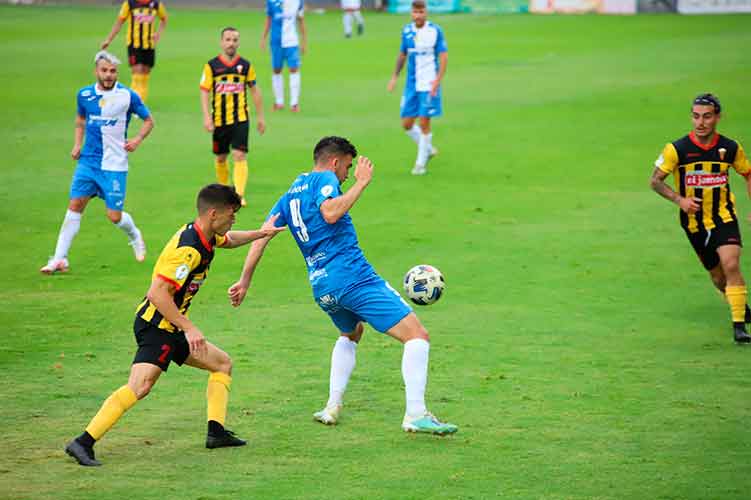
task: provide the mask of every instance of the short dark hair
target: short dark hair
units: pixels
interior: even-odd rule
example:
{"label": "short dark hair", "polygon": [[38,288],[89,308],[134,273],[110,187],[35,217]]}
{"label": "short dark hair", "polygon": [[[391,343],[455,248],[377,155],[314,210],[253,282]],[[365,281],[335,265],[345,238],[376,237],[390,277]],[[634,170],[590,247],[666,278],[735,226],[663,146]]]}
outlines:
{"label": "short dark hair", "polygon": [[355,147],[348,139],[337,136],[325,136],[316,145],[313,153],[314,161],[316,164],[324,160],[333,155],[350,155],[354,158],[357,154],[357,151]]}
{"label": "short dark hair", "polygon": [[241,205],[241,198],[238,194],[233,186],[214,183],[203,187],[198,194],[196,205],[199,214],[205,213],[208,209],[213,208],[233,207],[234,210],[238,210]]}
{"label": "short dark hair", "polygon": [[718,97],[710,93],[705,93],[697,96],[693,101],[693,105],[710,105],[714,107],[714,112],[718,115],[721,111],[721,106],[720,101]]}
{"label": "short dark hair", "polygon": [[223,28],[220,34],[220,38],[223,38],[223,36],[226,32],[231,31],[240,33],[239,32],[239,30],[231,26],[226,26],[228,27]]}
{"label": "short dark hair", "polygon": [[414,8],[421,9],[426,9],[427,7],[426,2],[423,0],[413,0],[411,4],[411,8],[416,9]]}

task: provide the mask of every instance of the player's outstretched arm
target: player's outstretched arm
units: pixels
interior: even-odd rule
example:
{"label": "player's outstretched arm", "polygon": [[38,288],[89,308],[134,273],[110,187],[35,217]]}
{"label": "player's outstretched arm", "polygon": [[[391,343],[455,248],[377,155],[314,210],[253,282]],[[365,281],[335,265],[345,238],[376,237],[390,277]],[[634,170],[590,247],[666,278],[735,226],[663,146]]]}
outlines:
{"label": "player's outstretched arm", "polygon": [[264,238],[253,241],[246,258],[240,279],[234,284],[229,287],[228,292],[229,299],[232,306],[236,307],[240,306],[244,299],[250,286],[253,274],[263,255],[265,249],[271,238]]}
{"label": "player's outstretched arm", "polygon": [[125,20],[118,17],[113,25],[111,31],[104,41],[102,42],[101,47],[102,50],[106,49],[110,45],[112,41],[118,34]]}
{"label": "player's outstretched arm", "polygon": [[406,54],[400,51],[397,59],[395,69],[389,82],[387,86],[388,92],[392,92],[394,89],[400,73],[405,63],[406,59]]}
{"label": "player's outstretched arm", "polygon": [[187,317],[180,313],[174,301],[174,295],[176,291],[174,285],[158,277],[153,280],[147,294],[147,298],[157,309],[164,318],[180,330],[184,331],[190,347],[191,354],[199,357],[206,352],[206,341],[203,334]]}
{"label": "player's outstretched arm", "polygon": [[280,214],[276,214],[266,220],[259,230],[241,231],[229,231],[226,236],[228,237],[228,243],[222,248],[235,248],[263,238],[271,239],[281,232],[286,230],[286,226],[276,227],[275,224]]}
{"label": "player's outstretched arm", "polygon": [[366,157],[360,156],[357,161],[354,175],[356,180],[354,185],[343,194],[335,198],[328,199],[321,204],[320,209],[321,215],[328,224],[334,224],[352,207],[362,194],[364,190],[371,181],[373,168],[372,162]]}
{"label": "player's outstretched arm", "polygon": [[128,140],[125,144],[125,149],[129,152],[134,152],[143,141],[150,133],[154,126],[153,117],[149,116],[144,119],[143,124],[140,129],[137,135],[133,138]]}

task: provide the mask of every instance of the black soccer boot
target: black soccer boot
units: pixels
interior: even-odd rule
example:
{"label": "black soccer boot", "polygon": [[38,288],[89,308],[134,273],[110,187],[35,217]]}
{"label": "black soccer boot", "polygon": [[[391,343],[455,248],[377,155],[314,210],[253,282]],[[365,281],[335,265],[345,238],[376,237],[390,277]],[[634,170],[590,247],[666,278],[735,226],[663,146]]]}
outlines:
{"label": "black soccer boot", "polygon": [[746,332],[745,324],[741,322],[738,322],[733,324],[734,335],[734,339],[736,343],[740,344],[744,344],[751,343],[751,336]]}
{"label": "black soccer boot", "polygon": [[746,324],[751,323],[751,307],[750,309],[748,303],[745,307],[745,316],[744,321]]}
{"label": "black soccer boot", "polygon": [[246,445],[246,441],[239,438],[231,431],[226,429],[220,424],[213,420],[208,422],[208,430],[206,442],[206,448],[212,449],[216,448],[242,446]]}
{"label": "black soccer boot", "polygon": [[101,466],[101,462],[95,459],[93,447],[89,446],[86,446],[78,441],[78,439],[74,439],[66,446],[65,451],[67,454],[76,459],[79,464],[83,466]]}

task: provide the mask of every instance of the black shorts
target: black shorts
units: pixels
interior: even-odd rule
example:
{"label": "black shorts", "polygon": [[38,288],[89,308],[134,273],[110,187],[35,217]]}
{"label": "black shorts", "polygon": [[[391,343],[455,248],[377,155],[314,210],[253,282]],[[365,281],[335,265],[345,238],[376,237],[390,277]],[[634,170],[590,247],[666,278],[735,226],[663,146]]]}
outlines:
{"label": "black shorts", "polygon": [[137,64],[142,64],[148,66],[152,68],[155,66],[155,49],[145,49],[130,47],[129,45],[128,50],[128,61],[130,66]]}
{"label": "black shorts", "polygon": [[236,150],[248,152],[249,121],[229,125],[216,127],[213,133],[213,152],[217,155],[229,153],[231,147]]}
{"label": "black shorts", "polygon": [[161,329],[137,316],[134,323],[134,332],[138,347],[133,363],[149,363],[157,366],[166,372],[171,361],[179,365],[183,364],[190,354],[190,349],[184,332],[169,332]]}
{"label": "black shorts", "polygon": [[733,245],[742,246],[741,236],[737,222],[730,222],[721,224],[710,230],[701,230],[695,233],[685,232],[692,246],[706,270],[710,270],[716,267],[721,262],[717,252],[717,248],[724,245]]}

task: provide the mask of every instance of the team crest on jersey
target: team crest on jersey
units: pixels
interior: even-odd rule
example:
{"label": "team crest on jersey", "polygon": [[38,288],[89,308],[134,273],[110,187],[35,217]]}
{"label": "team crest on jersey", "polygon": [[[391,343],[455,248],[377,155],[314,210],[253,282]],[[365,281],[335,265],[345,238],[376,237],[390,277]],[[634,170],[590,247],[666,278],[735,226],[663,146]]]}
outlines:
{"label": "team crest on jersey", "polygon": [[190,270],[188,265],[186,264],[180,264],[182,265],[178,266],[175,272],[175,278],[179,281],[184,280],[188,275]]}
{"label": "team crest on jersey", "polygon": [[718,151],[720,160],[723,161],[725,157],[725,155],[727,151],[725,148],[719,148]]}
{"label": "team crest on jersey", "polygon": [[333,186],[329,185],[325,185],[327,186],[322,187],[320,191],[322,196],[326,197],[330,196],[333,192]]}
{"label": "team crest on jersey", "polygon": [[238,73],[242,73],[243,69],[244,66],[242,65],[237,65],[237,69]]}

